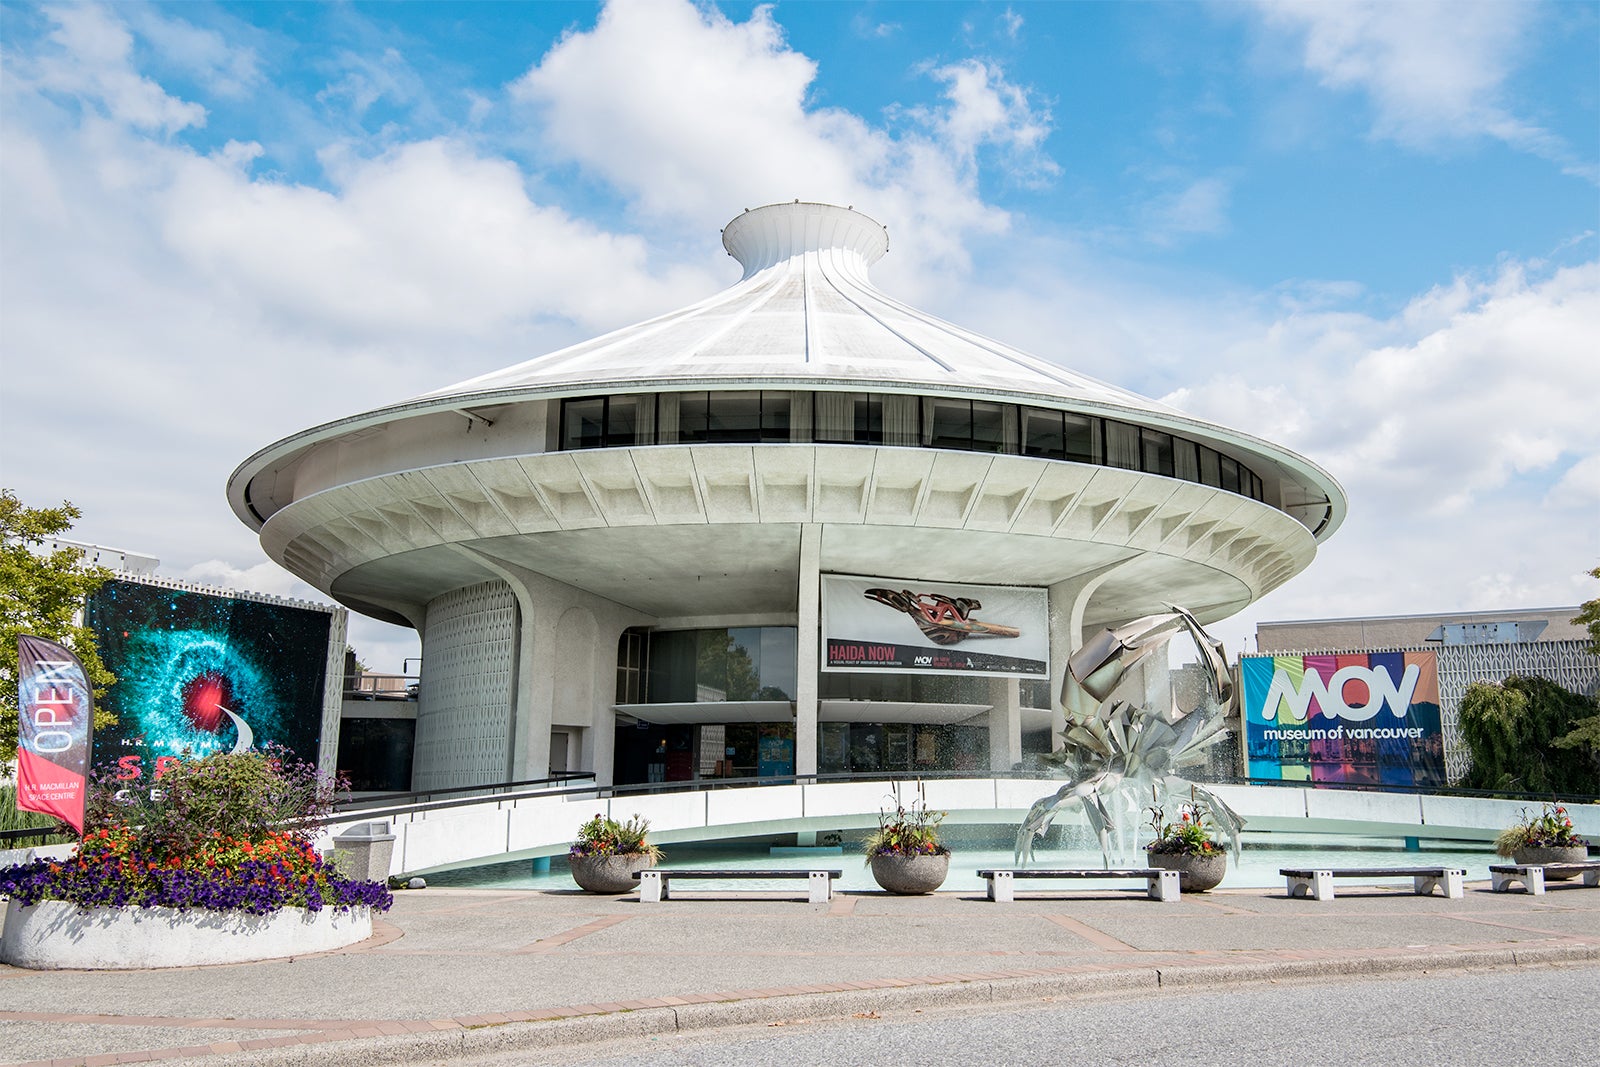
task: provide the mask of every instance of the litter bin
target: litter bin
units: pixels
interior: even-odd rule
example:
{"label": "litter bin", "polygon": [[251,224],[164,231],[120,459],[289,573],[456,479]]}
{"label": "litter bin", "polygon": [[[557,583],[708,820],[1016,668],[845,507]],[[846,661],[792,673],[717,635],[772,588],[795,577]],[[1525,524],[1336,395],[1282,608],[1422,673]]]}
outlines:
{"label": "litter bin", "polygon": [[388,822],[371,822],[352,826],[333,838],[335,863],[346,878],[357,880],[387,882],[395,839]]}

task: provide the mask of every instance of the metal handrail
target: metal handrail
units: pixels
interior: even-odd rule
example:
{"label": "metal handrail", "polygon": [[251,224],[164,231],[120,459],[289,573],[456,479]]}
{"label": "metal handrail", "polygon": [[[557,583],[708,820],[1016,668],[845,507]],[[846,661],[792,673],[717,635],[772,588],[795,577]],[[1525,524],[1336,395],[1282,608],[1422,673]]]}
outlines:
{"label": "metal handrail", "polygon": [[472,792],[480,793],[486,790],[509,790],[548,785],[567,781],[594,780],[594,772],[561,772],[547,778],[515,781],[482,785],[417,791],[402,793],[388,793],[378,797],[370,797],[342,802],[335,806],[335,812],[355,811],[368,807],[392,807],[395,801],[414,799],[423,804],[430,802],[432,798]]}
{"label": "metal handrail", "polygon": [[7,847],[10,842],[22,841],[34,838],[47,838],[55,836],[61,836],[75,841],[75,835],[53,827],[39,827],[37,828],[23,828],[7,830],[0,830],[0,847]]}

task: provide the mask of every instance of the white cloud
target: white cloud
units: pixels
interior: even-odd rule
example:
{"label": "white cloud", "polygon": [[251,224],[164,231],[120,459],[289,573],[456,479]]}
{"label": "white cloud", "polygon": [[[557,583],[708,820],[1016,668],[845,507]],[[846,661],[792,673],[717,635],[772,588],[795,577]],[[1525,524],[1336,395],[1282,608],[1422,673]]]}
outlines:
{"label": "white cloud", "polygon": [[908,112],[921,127],[896,137],[843,110],[809,106],[808,94],[818,72],[813,60],[789,48],[769,8],[758,8],[742,24],[679,0],[612,0],[591,30],[569,32],[511,88],[514,98],[535,108],[546,149],[557,151],[623,193],[643,217],[717,227],[742,208],[797,198],[861,206],[889,225],[896,247],[907,251],[888,271],[908,278],[911,264],[965,268],[964,236],[1002,231],[1008,218],[980,198],[971,155],[979,144],[997,144],[1010,154],[1025,150],[1038,173],[1054,167],[1036,151],[1048,128],[1048,116],[1031,110],[1026,94],[980,62],[939,67],[950,107],[938,112]]}
{"label": "white cloud", "polygon": [[1026,90],[1006,81],[1000,67],[975,59],[929,68],[929,75],[946,85],[945,96],[951,105],[944,114],[921,113],[923,119],[942,134],[941,140],[968,166],[973,166],[978,149],[985,144],[996,145],[1005,151],[1005,165],[1018,177],[1035,180],[1058,175],[1061,168],[1041,152],[1044,141],[1052,129],[1049,109],[1035,109]]}
{"label": "white cloud", "polygon": [[54,49],[20,65],[22,78],[52,94],[73,97],[86,104],[99,106],[111,119],[141,130],[169,133],[205,124],[205,108],[168,95],[156,82],[137,73],[131,66],[133,39],[127,28],[98,6],[58,5],[45,9],[45,13],[56,25],[50,36]]}
{"label": "white cloud", "polygon": [[425,95],[418,78],[398,50],[389,47],[375,58],[348,51],[339,54],[338,63],[345,73],[317,94],[317,101],[327,104],[344,102],[353,116],[360,118],[375,104],[384,99],[399,104],[415,102]]}
{"label": "white cloud", "polygon": [[1176,191],[1156,197],[1144,209],[1144,224],[1147,235],[1159,243],[1169,243],[1177,238],[1198,235],[1214,235],[1226,232],[1228,228],[1228,214],[1232,185],[1226,177],[1213,176],[1193,180]]}
{"label": "white cloud", "polygon": [[1336,4],[1314,0],[1258,0],[1255,8],[1267,25],[1301,42],[1303,64],[1326,88],[1364,92],[1375,108],[1374,134],[1415,148],[1487,136],[1564,164],[1574,174],[1587,169],[1573,165],[1567,147],[1551,133],[1517,117],[1506,102],[1506,81],[1519,62],[1538,6],[1530,3],[1458,2],[1451,0],[1345,0]]}
{"label": "white cloud", "polygon": [[164,191],[164,237],[191,263],[267,308],[355,336],[424,332],[461,338],[497,335],[545,316],[556,315],[595,329],[619,324],[705,291],[710,279],[671,271],[661,279],[647,269],[647,250],[639,238],[612,235],[528,199],[519,170],[506,160],[481,157],[459,142],[436,140],[400,146],[375,159],[351,157],[335,149],[324,155],[333,191],[255,179],[227,160],[185,156],[172,159],[172,180]]}
{"label": "white cloud", "polygon": [[1593,358],[1594,337],[1600,336],[1600,262],[1548,272],[1509,262],[1490,278],[1463,277],[1420,296],[1389,320],[1345,313],[1293,312],[1218,355],[1218,371],[1165,398],[1168,402],[1287,445],[1327,467],[1343,484],[1350,501],[1349,520],[1319,553],[1312,569],[1225,625],[1235,645],[1256,620],[1576,604],[1574,578],[1600,559],[1600,432],[1593,399],[1600,394],[1600,362]]}
{"label": "white cloud", "polygon": [[856,36],[864,38],[884,39],[892,36],[899,32],[902,28],[901,24],[889,22],[878,22],[868,17],[863,11],[853,16],[851,22],[852,31]]}
{"label": "white cloud", "polygon": [[120,12],[166,61],[191,72],[214,94],[235,98],[246,96],[263,82],[256,53],[251,47],[231,45],[219,32],[198,27],[180,18],[167,18],[155,7],[131,4]]}

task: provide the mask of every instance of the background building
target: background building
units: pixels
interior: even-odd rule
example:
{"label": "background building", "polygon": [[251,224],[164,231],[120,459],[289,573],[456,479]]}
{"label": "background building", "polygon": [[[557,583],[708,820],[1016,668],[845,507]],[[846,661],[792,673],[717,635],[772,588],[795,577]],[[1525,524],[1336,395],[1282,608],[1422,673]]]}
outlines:
{"label": "background building", "polygon": [[744,270],[734,287],[684,309],[446,389],[298,433],[249,457],[228,482],[231,505],[275,560],[353,610],[417,628],[423,648],[412,785],[420,789],[539,777],[548,771],[593,770],[602,782],[863,770],[1008,768],[1047,744],[1066,654],[1087,631],[1181,603],[1205,622],[1227,617],[1305,568],[1345,515],[1344,493],[1317,465],[1279,446],[1203,421],[926,315],[875,290],[867,269],[889,249],[886,229],[851,208],[794,202],[744,212],[723,230],[723,244]]}
{"label": "background building", "polygon": [[1512,674],[1545,678],[1573,692],[1592,696],[1600,692],[1600,658],[1587,651],[1588,631],[1572,621],[1580,611],[1579,606],[1543,609],[1269,622],[1258,623],[1256,645],[1260,654],[1282,657],[1330,654],[1400,655],[1431,651],[1436,653],[1438,704],[1443,737],[1444,771],[1450,781],[1459,780],[1471,766],[1470,754],[1460,734],[1460,705],[1468,687],[1478,681],[1500,682]]}

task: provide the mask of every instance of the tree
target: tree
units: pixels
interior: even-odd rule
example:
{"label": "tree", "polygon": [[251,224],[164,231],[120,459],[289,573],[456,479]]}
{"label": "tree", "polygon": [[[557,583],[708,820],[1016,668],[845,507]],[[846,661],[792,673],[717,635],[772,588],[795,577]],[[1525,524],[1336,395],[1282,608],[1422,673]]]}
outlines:
{"label": "tree", "polygon": [[1473,766],[1460,784],[1469,788],[1561,795],[1591,795],[1600,790],[1600,768],[1588,725],[1600,712],[1596,699],[1572,693],[1547,679],[1512,675],[1501,684],[1478,682],[1470,686],[1461,704],[1460,719],[1462,734],[1472,752]]}
{"label": "tree", "polygon": [[18,738],[18,634],[29,634],[57,642],[73,650],[82,662],[96,698],[95,724],[102,727],[116,720],[100,707],[99,700],[115,679],[98,657],[93,632],[76,622],[86,598],[112,576],[108,568],[87,566],[80,553],[71,549],[42,552],[44,542],[67,532],[82,513],[68,501],[56,508],[27,508],[9,489],[0,489],[0,771],[6,770],[15,756]]}
{"label": "tree", "polygon": [[[1600,657],[1600,596],[1582,604],[1579,615],[1570,621],[1575,624],[1585,626],[1591,639],[1587,651]],[[1600,579],[1600,566],[1588,572],[1591,577]]]}

